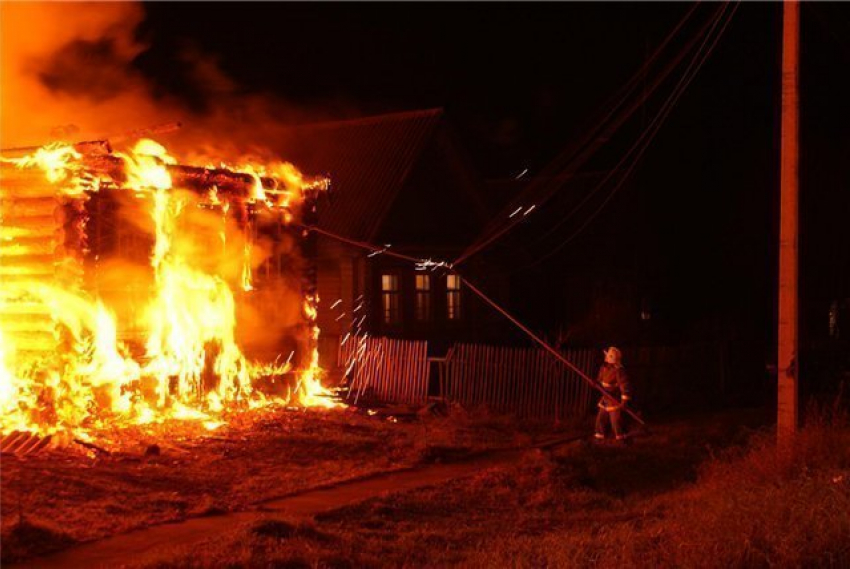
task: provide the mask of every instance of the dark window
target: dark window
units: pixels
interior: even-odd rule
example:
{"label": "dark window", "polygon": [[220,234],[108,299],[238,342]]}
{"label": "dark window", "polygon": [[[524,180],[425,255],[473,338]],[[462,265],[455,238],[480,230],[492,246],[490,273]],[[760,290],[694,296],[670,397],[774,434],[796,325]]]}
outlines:
{"label": "dark window", "polygon": [[447,319],[452,320],[459,320],[461,316],[461,283],[459,275],[447,275],[446,280],[446,297]]}
{"label": "dark window", "polygon": [[652,319],[652,314],[650,302],[648,298],[644,297],[641,302],[640,320],[644,321],[648,321]]}
{"label": "dark window", "polygon": [[426,274],[415,274],[415,315],[417,320],[422,321],[427,321],[431,319],[431,276]]}
{"label": "dark window", "polygon": [[386,324],[397,324],[400,320],[399,280],[397,275],[393,274],[383,274],[381,280],[383,322]]}
{"label": "dark window", "polygon": [[829,315],[829,337],[837,339],[839,336],[839,305],[838,301],[834,301],[830,304]]}

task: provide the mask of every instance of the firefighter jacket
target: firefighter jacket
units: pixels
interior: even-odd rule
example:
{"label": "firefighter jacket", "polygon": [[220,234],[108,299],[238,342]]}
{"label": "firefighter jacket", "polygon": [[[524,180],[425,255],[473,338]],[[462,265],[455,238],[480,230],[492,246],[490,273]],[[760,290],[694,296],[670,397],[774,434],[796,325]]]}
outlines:
{"label": "firefighter jacket", "polygon": [[[607,393],[622,403],[624,403],[631,399],[631,387],[624,366],[606,363],[603,363],[599,370],[597,380],[606,393]],[[603,396],[600,399],[598,406],[609,411],[617,409],[621,407],[609,399]]]}

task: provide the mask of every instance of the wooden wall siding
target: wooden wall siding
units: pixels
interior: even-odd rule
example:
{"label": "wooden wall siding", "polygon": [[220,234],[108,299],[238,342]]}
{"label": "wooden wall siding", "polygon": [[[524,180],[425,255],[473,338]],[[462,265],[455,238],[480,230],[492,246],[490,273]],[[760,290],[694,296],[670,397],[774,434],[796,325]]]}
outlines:
{"label": "wooden wall siding", "polygon": [[[474,344],[457,344],[448,351],[443,371],[444,397],[466,406],[486,406],[498,412],[513,413],[523,418],[563,420],[586,415],[596,398],[593,389],[579,376],[543,350],[531,348],[498,347]],[[599,358],[595,350],[564,350],[563,355],[581,370],[594,378]]]}
{"label": "wooden wall siding", "polygon": [[[355,284],[354,263],[359,251],[325,238],[319,239],[318,256],[316,260],[318,292],[321,300],[318,309],[318,324],[323,334],[342,336],[350,330],[353,317],[358,316],[354,312],[357,282]],[[343,300],[333,309],[329,308],[338,300]]]}
{"label": "wooden wall siding", "polygon": [[426,341],[414,341],[362,336],[351,336],[339,347],[338,366],[347,371],[350,381],[349,399],[353,401],[359,399],[369,389],[379,400],[387,402],[417,404],[425,402],[428,396],[429,368]]}

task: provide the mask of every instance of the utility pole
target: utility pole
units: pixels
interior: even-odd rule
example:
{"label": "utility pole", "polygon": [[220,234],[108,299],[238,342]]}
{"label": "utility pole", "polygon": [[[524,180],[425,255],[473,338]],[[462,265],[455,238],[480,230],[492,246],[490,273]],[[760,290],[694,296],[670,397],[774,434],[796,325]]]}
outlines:
{"label": "utility pole", "polygon": [[778,361],[777,441],[785,443],[792,439],[798,427],[798,375],[799,371],[798,342],[798,251],[799,169],[799,0],[785,0],[783,4],[783,29],[781,107],[780,237],[779,264]]}

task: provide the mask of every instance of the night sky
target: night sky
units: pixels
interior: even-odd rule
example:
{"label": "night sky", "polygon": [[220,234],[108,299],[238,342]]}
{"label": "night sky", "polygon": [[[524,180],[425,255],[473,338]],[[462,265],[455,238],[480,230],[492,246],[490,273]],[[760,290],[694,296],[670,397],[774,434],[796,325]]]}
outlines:
{"label": "night sky", "polygon": [[[588,118],[624,83],[691,5],[683,3],[396,4],[266,3],[155,3],[146,4],[147,20],[138,32],[151,47],[135,62],[166,93],[176,93],[201,110],[209,100],[202,86],[189,81],[176,54],[189,49],[212,56],[245,94],[272,93],[288,103],[281,106],[283,118],[300,122],[442,106],[484,178],[514,177],[527,168],[532,177],[580,133]],[[577,263],[594,271],[627,264],[660,286],[668,311],[691,314],[696,321],[720,311],[769,337],[773,332],[779,156],[779,84],[781,4],[747,2],[741,6],[713,54],[679,102],[628,183],[592,225],[586,240],[580,238],[538,270],[549,271]],[[812,310],[803,317],[814,331],[825,331],[828,299],[850,297],[850,236],[845,219],[850,207],[847,125],[850,88],[843,75],[850,58],[850,9],[839,3],[802,5],[802,80],[801,245],[802,295]],[[662,92],[622,130],[623,141],[637,134],[666,95]],[[605,250],[605,262],[593,263],[592,234],[614,230],[616,247]],[[701,6],[696,15],[705,20],[714,5]],[[614,141],[608,166],[617,158]],[[594,167],[605,169],[605,153]]]}

